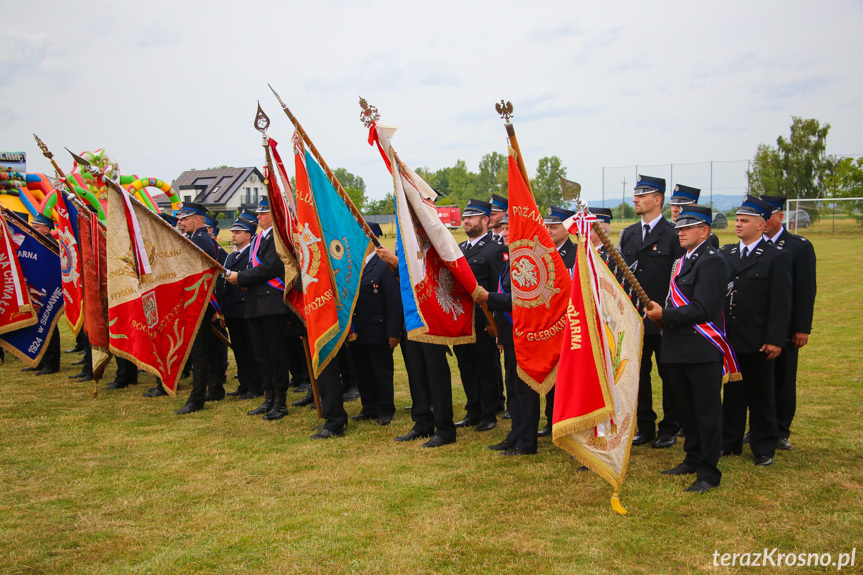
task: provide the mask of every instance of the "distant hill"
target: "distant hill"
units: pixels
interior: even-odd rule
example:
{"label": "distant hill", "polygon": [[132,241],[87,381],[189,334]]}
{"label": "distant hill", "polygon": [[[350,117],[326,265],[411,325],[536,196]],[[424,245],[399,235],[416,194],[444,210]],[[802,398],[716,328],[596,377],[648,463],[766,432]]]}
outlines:
{"label": "distant hill", "polygon": [[[743,197],[739,195],[731,195],[713,194],[713,207],[714,211],[726,212],[742,203]],[[605,206],[611,208],[618,207],[621,203],[620,198],[613,199],[607,196]],[[701,205],[707,205],[710,200],[710,194],[702,192],[699,203]],[[588,200],[589,205],[596,207],[603,206],[601,198],[593,198]],[[627,197],[627,203],[631,205],[631,195]],[[666,194],[666,203],[671,195]]]}

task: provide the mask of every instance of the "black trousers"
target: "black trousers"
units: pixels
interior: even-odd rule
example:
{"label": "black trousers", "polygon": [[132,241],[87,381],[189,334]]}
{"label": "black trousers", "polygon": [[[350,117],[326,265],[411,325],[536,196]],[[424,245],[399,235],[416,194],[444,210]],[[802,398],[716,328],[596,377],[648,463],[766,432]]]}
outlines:
{"label": "black trousers", "polygon": [[500,394],[495,373],[499,368],[500,363],[499,354],[495,340],[483,329],[477,329],[476,338],[476,343],[453,346],[467,400],[465,407],[468,418],[482,422],[496,422],[496,415],[500,407]]}
{"label": "black trousers", "polygon": [[778,431],[779,437],[786,439],[790,438],[790,427],[796,411],[796,385],[799,351],[792,343],[787,342],[779,356],[775,361],[775,399]]}
{"label": "black trousers", "polygon": [[246,392],[262,393],[262,377],[254,355],[254,350],[248,320],[244,318],[225,317],[225,321],[230,337],[237,366],[238,377],[240,384],[239,388]]}
{"label": "black trousers", "polygon": [[651,373],[652,368],[651,355],[655,355],[658,370],[662,385],[662,397],[663,419],[658,425],[658,434],[663,435],[675,435],[679,432],[681,427],[679,417],[676,411],[676,402],[673,397],[673,389],[667,382],[664,365],[661,360],[661,335],[657,334],[644,335],[639,381],[637,415],[638,432],[649,434],[653,432],[657,416],[653,408]]}
{"label": "black trousers", "polygon": [[545,395],[546,401],[545,408],[544,412],[547,420],[547,425],[552,425],[553,421],[554,398],[555,396],[555,389],[554,387]]}
{"label": "black trousers", "polygon": [[684,463],[696,470],[697,478],[718,486],[722,475],[717,466],[721,455],[722,437],[722,361],[702,364],[692,364],[676,363],[666,364],[666,374],[677,401],[677,411],[681,416],[682,423],[686,431],[684,446],[685,455]]}
{"label": "black trousers", "polygon": [[[317,384],[321,401],[322,412],[325,419],[324,428],[336,432],[340,432],[346,428],[348,423],[348,417],[344,407],[342,384],[339,366],[339,358],[335,357],[331,361],[317,377]],[[338,355],[350,353],[343,345]]]}
{"label": "black trousers", "polygon": [[303,341],[301,337],[296,335],[290,335],[288,338],[289,352],[289,365],[291,377],[289,385],[293,387],[310,383],[310,376],[308,370],[308,366],[305,354]]}
{"label": "black trousers", "polygon": [[414,422],[413,430],[422,434],[435,434],[446,440],[454,440],[456,436],[456,429],[453,422],[453,412],[451,374],[447,358],[446,346],[412,341],[403,336],[401,346],[407,372],[412,402],[411,417]]}
{"label": "black trousers", "polygon": [[116,357],[117,368],[114,382],[122,386],[134,385],[138,383],[138,372],[136,364],[130,361],[120,357]]}
{"label": "black trousers", "polygon": [[[224,394],[224,385],[226,381],[226,375],[228,364],[228,344],[220,338],[213,332],[213,328],[218,329],[223,337],[227,338],[226,330],[219,325],[211,323],[207,326],[210,332],[210,342],[208,350],[210,361],[209,367],[210,375],[207,385],[208,389],[214,391],[220,395]],[[202,322],[201,329],[205,327]]]}
{"label": "black trousers", "polygon": [[84,361],[81,372],[90,376],[93,376],[92,354],[92,350],[89,343],[89,340],[83,329],[82,329],[76,339],[76,343],[80,344],[84,349],[85,352],[83,357]]}
{"label": "black trousers", "polygon": [[250,331],[254,348],[254,354],[262,379],[262,390],[280,392],[287,390],[289,379],[288,338],[287,334],[288,322],[288,316],[283,314],[258,317],[248,319]]}
{"label": "black trousers", "polygon": [[504,359],[506,376],[508,381],[512,376],[513,382],[512,388],[513,394],[509,399],[509,407],[511,418],[511,430],[506,439],[516,447],[529,453],[537,453],[537,428],[540,417],[540,395],[517,375],[517,362],[514,346],[508,345],[504,348]]}
{"label": "black trousers", "polygon": [[60,364],[61,346],[59,330],[55,325],[55,327],[46,346],[46,350],[36,367],[39,371],[44,368],[48,368],[54,370],[59,370]]}
{"label": "black trousers", "polygon": [[353,357],[349,350],[344,346],[338,351],[337,358],[333,360],[338,362],[339,370],[343,393],[348,391],[352,387],[357,386],[353,358]]}
{"label": "black trousers", "polygon": [[360,345],[351,344],[349,350],[352,357],[357,386],[360,392],[362,407],[361,413],[372,417],[392,419],[395,413],[393,380],[394,376],[393,350],[386,341],[381,343]]}
{"label": "black trousers", "polygon": [[192,389],[187,402],[199,405],[203,405],[208,387],[212,389],[224,388],[225,376],[225,369],[223,357],[220,347],[224,344],[218,340],[210,327],[214,313],[213,307],[208,306],[199,328],[189,356],[192,373]]}
{"label": "black trousers", "polygon": [[737,357],[743,379],[737,382],[725,383],[723,405],[723,433],[722,450],[738,454],[742,453],[743,437],[745,432],[747,408],[749,409],[750,445],[753,455],[773,457],[778,443],[778,433],[774,392],[775,360],[768,361],[763,352],[738,353]]}

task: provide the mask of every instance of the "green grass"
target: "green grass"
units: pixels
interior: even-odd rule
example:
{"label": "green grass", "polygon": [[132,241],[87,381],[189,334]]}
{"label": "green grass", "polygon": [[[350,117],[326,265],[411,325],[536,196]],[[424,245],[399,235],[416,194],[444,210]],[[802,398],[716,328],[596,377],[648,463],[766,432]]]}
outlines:
{"label": "green grass", "polygon": [[[188,380],[176,398],[142,399],[154,377],[142,374],[139,386],[93,395],[93,385],[68,381],[76,355],[64,355],[61,375],[38,377],[20,373],[21,362],[11,359],[1,368],[0,421],[0,573],[484,573],[625,573],[738,572],[732,568],[713,567],[713,551],[742,553],[777,547],[782,552],[845,552],[858,545],[863,533],[863,436],[861,362],[863,235],[855,224],[833,235],[819,225],[807,232],[818,253],[819,286],[814,333],[801,355],[798,410],[790,452],[779,452],[772,468],[755,468],[750,455],[722,460],[723,486],[702,497],[682,492],[692,479],[666,477],[658,473],[682,460],[682,445],[663,451],[634,447],[621,499],[630,514],[624,518],[610,510],[610,486],[592,473],[577,473],[570,457],[543,438],[536,457],[501,458],[485,448],[507,434],[509,422],[486,434],[460,430],[457,444],[432,451],[391,440],[410,429],[408,381],[397,350],[396,417],[390,427],[352,423],[345,439],[309,441],[317,420],[312,410],[296,408],[283,421],[267,422],[244,415],[256,402],[225,400],[184,418],[173,414],[188,394]],[[456,417],[461,416],[464,398],[455,368],[453,387]],[[63,348],[72,347],[71,335],[63,329]],[[361,409],[356,401],[346,406],[350,415]],[[720,240],[735,241],[726,230]]]}

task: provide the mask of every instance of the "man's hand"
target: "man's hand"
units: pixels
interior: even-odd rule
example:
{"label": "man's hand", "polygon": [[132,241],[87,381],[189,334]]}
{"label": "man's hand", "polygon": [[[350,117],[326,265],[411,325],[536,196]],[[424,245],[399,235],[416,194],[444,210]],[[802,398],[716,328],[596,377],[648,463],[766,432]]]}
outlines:
{"label": "man's hand", "polygon": [[782,348],[778,346],[769,344],[766,344],[761,347],[759,351],[764,352],[767,360],[772,360],[779,356],[782,350]]}
{"label": "man's hand", "polygon": [[794,346],[799,349],[806,345],[808,342],[809,334],[807,333],[798,332],[793,334],[791,341]]}
{"label": "man's hand", "polygon": [[376,253],[391,269],[395,269],[398,265],[398,259],[391,249],[385,246],[380,246],[382,247],[376,248]]}
{"label": "man's hand", "polygon": [[646,314],[649,319],[657,323],[661,322],[663,315],[663,308],[653,301],[650,301],[649,305],[646,309]]}
{"label": "man's hand", "polygon": [[399,344],[400,342],[400,338],[393,337],[389,337],[388,340],[389,345],[391,349],[395,349]]}
{"label": "man's hand", "polygon": [[489,293],[486,289],[481,286],[478,286],[479,291],[476,299],[475,300],[476,303],[479,304],[487,302],[489,297]]}
{"label": "man's hand", "polygon": [[234,272],[232,271],[227,273],[225,277],[228,282],[234,285],[238,285],[238,272]]}

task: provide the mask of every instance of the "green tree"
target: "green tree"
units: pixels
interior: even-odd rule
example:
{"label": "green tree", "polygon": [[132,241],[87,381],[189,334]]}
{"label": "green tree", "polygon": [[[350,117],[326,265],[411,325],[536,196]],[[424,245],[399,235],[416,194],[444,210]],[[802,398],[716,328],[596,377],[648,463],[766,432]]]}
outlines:
{"label": "green tree", "polygon": [[[856,159],[848,157],[840,158],[831,155],[825,159],[822,168],[822,181],[825,187],[824,195],[828,197],[841,198],[863,197],[863,158]],[[863,224],[863,215],[861,211],[863,207],[863,201],[847,201],[836,204],[841,210],[854,216],[859,223]]]}
{"label": "green tree", "polygon": [[764,144],[759,144],[755,157],[752,164],[752,169],[748,172],[749,186],[750,194],[757,195],[781,195],[782,183],[783,177],[779,153],[776,149]]}
{"label": "green tree", "polygon": [[365,208],[366,198],[365,194],[366,190],[366,185],[362,177],[355,175],[343,168],[338,168],[333,171],[336,177],[342,185],[357,208],[362,212]]}
{"label": "green tree", "polygon": [[366,206],[364,213],[370,215],[389,215],[395,213],[395,200],[393,192],[389,192],[383,199],[375,200],[368,200]]}
{"label": "green tree", "polygon": [[479,172],[476,178],[476,192],[480,199],[490,198],[492,194],[507,196],[507,157],[497,152],[484,155],[479,164]]}
{"label": "green tree", "polygon": [[556,156],[544,157],[539,160],[535,178],[531,179],[531,185],[537,205],[543,214],[552,205],[560,205],[564,202],[558,174],[559,173],[565,177],[567,172],[565,167],[563,167],[560,158]]}

